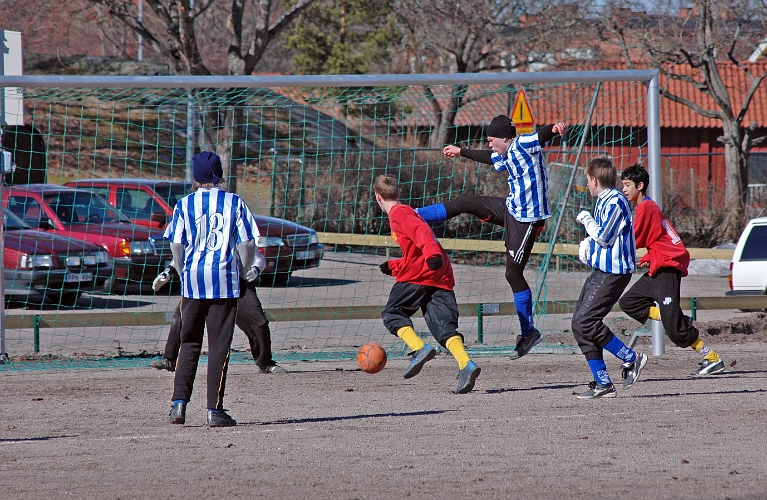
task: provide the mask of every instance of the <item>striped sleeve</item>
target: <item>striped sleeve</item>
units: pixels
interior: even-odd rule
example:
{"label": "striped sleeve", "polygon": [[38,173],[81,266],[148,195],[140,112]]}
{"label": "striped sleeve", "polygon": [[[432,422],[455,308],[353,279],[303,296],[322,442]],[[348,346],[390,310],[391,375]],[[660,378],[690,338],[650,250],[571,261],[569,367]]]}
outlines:
{"label": "striped sleeve", "polygon": [[605,218],[603,223],[598,226],[598,230],[596,234],[592,236],[599,245],[603,247],[607,247],[612,246],[624,227],[626,222],[625,215],[622,211],[619,203],[608,203],[605,209]]}
{"label": "striped sleeve", "polygon": [[591,252],[590,262],[592,266],[604,272],[616,274],[625,274],[633,272],[635,267],[636,255],[635,243],[631,208],[627,199],[617,189],[609,189],[604,191],[599,195],[595,208],[595,219],[598,229],[591,243]]}
{"label": "striped sleeve", "polygon": [[253,215],[246,203],[239,197],[237,198],[235,218],[233,220],[237,220],[237,242],[239,243],[252,240],[258,238],[260,234]]}

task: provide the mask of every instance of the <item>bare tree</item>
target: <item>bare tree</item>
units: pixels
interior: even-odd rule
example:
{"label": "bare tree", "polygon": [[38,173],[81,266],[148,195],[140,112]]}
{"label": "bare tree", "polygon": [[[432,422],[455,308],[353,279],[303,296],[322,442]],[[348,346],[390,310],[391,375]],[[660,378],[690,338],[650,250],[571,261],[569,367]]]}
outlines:
{"label": "bare tree", "polygon": [[[564,0],[548,2],[535,2],[528,0],[478,0],[470,2],[459,0],[396,0],[396,9],[403,34],[398,51],[392,57],[400,56],[396,71],[418,73],[473,73],[485,71],[518,70],[529,70],[531,65],[538,64],[551,68],[556,66],[560,53],[572,38],[586,29],[588,25],[577,2]],[[446,95],[439,95],[439,90],[430,86],[422,88],[432,108],[432,122],[429,146],[435,149],[452,140],[450,129],[460,108],[468,103],[465,85],[454,85]]]}
{"label": "bare tree", "polygon": [[[222,0],[143,0],[151,15],[140,21],[135,0],[88,0],[94,4],[100,5],[113,17],[128,26],[136,35],[140,35],[152,52],[165,60],[172,74],[199,75],[210,75],[217,61],[225,58],[227,75],[251,75],[264,54],[271,40],[280,35],[312,0],[283,1],[279,0],[232,0],[227,11]],[[207,106],[204,95],[199,98],[203,119],[202,148],[215,145],[223,163],[229,191],[236,191],[237,173],[231,156],[240,157],[239,150],[242,144],[244,127],[236,126],[244,122],[244,106],[238,106],[240,93],[232,89],[221,103]],[[226,37],[216,35],[225,33]]]}
{"label": "bare tree", "polygon": [[[636,13],[636,5],[629,2],[612,2],[608,7],[600,9],[602,20],[601,26],[603,40],[615,43],[629,67],[651,65],[658,68],[671,82],[683,82],[711,99],[715,105],[707,108],[698,100],[691,99],[674,92],[668,86],[661,85],[660,92],[663,97],[686,106],[701,116],[721,120],[723,134],[717,139],[724,144],[726,168],[725,202],[727,211],[725,237],[736,240],[746,222],[747,183],[747,166],[750,149],[766,141],[767,137],[753,137],[759,122],[745,123],[745,118],[757,90],[767,77],[767,66],[747,63],[748,56],[767,31],[767,5],[764,0],[694,0],[691,7],[682,7],[676,12],[660,11],[648,16]],[[748,87],[735,94],[727,87],[733,84],[724,78],[723,72],[726,65],[734,65],[747,77]]]}

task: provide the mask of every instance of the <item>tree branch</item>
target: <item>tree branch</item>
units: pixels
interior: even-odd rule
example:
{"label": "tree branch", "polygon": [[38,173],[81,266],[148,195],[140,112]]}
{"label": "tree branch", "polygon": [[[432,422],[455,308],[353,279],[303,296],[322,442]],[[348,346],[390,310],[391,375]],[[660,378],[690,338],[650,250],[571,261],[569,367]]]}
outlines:
{"label": "tree branch", "polygon": [[740,110],[737,116],[738,121],[742,121],[760,85],[767,77],[767,72],[766,72],[758,77],[754,77],[752,73],[746,68],[746,73],[751,82],[751,83],[745,97]]}
{"label": "tree branch", "polygon": [[661,87],[659,90],[660,95],[670,100],[684,105],[690,108],[695,112],[703,116],[714,119],[722,119],[721,111],[712,110],[704,108],[693,101],[676,95]]}

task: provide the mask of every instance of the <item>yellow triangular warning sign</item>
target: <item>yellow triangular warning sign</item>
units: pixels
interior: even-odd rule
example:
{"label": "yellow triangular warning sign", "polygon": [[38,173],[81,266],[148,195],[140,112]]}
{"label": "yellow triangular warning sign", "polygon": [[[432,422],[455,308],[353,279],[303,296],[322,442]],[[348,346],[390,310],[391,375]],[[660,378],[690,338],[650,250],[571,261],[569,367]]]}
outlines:
{"label": "yellow triangular warning sign", "polygon": [[535,126],[535,121],[530,107],[528,103],[524,89],[520,89],[516,96],[511,118],[517,130],[517,134],[522,134],[533,133]]}

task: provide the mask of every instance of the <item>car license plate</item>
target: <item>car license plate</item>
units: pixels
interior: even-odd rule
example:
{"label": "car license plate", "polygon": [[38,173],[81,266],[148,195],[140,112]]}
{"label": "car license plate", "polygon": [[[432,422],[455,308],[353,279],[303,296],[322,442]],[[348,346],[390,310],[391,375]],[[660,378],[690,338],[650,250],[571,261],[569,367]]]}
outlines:
{"label": "car license plate", "polygon": [[92,273],[66,273],[64,279],[65,283],[71,283],[88,281],[92,281],[93,279]]}
{"label": "car license plate", "polygon": [[310,260],[315,258],[315,252],[311,251],[298,251],[300,252],[296,252],[296,258],[300,260]]}

